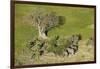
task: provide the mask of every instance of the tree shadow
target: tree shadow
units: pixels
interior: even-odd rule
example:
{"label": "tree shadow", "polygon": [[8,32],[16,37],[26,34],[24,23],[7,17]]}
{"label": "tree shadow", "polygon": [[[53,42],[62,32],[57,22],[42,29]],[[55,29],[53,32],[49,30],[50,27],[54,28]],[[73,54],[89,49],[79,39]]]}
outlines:
{"label": "tree shadow", "polygon": [[64,24],[66,20],[64,16],[59,16],[59,24],[60,26]]}

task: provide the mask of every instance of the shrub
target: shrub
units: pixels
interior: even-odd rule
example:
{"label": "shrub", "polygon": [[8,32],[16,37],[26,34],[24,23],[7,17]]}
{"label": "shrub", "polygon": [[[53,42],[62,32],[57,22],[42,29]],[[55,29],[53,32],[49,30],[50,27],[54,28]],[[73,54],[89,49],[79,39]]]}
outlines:
{"label": "shrub", "polygon": [[64,51],[67,45],[67,40],[63,38],[59,38],[59,36],[55,36],[55,37],[49,40],[48,45],[47,51],[50,52],[52,52],[56,55],[61,55]]}

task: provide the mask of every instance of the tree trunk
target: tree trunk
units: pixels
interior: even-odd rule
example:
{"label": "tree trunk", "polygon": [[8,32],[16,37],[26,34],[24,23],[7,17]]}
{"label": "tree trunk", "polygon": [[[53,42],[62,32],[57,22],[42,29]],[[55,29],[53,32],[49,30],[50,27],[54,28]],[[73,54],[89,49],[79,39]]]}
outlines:
{"label": "tree trunk", "polygon": [[47,39],[47,36],[45,30],[44,32],[42,28],[39,27],[41,26],[38,26],[39,36],[40,37],[44,39]]}

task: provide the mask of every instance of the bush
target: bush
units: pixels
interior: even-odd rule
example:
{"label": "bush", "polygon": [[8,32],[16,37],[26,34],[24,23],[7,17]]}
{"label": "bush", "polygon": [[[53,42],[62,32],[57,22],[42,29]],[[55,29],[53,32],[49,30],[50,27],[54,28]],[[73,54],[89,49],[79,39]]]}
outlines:
{"label": "bush", "polygon": [[62,38],[59,38],[59,36],[55,36],[55,37],[49,40],[48,42],[48,46],[47,50],[48,52],[52,52],[56,55],[62,55],[64,51],[67,46],[68,43],[66,39]]}
{"label": "bush", "polygon": [[33,40],[29,42],[27,47],[33,52],[31,58],[33,58],[37,61],[38,61],[40,56],[41,52],[40,52],[42,48],[44,45],[44,40],[43,40],[39,38],[34,38]]}

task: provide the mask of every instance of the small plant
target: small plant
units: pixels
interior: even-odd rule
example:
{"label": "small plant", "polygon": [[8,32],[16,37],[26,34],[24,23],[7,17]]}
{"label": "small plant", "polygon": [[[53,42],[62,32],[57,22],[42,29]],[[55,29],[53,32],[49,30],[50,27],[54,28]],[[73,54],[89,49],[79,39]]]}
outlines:
{"label": "small plant", "polygon": [[94,39],[91,37],[87,40],[86,45],[89,46],[93,46],[94,44]]}

